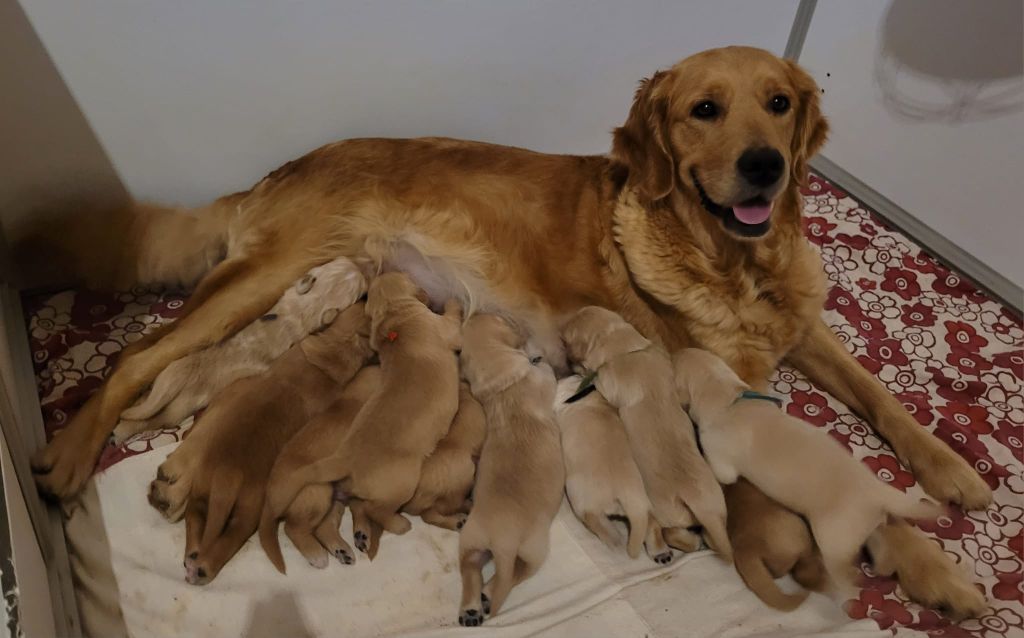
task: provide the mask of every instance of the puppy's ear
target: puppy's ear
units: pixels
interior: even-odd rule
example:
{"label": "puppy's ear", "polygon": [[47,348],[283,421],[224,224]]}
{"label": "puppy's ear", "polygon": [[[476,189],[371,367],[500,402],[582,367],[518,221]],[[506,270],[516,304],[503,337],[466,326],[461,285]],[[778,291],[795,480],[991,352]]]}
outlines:
{"label": "puppy's ear", "polygon": [[786,59],[791,81],[798,95],[798,105],[796,115],[796,124],[791,145],[791,167],[792,179],[799,184],[803,184],[807,177],[807,161],[818,152],[827,139],[829,125],[820,110],[820,89],[812,77],[794,62]]}
{"label": "puppy's ear", "polygon": [[616,128],[613,134],[612,158],[627,167],[629,171],[628,182],[636,188],[642,197],[651,202],[661,200],[670,194],[675,184],[675,164],[668,138],[668,100],[661,92],[669,77],[669,72],[659,71],[650,78],[641,81],[627,119],[623,126]]}

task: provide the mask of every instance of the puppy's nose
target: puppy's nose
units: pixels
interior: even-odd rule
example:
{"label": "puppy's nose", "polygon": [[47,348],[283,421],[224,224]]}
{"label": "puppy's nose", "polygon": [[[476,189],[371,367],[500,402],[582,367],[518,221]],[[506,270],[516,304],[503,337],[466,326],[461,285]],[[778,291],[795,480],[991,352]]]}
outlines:
{"label": "puppy's nose", "polygon": [[748,149],[741,155],[737,162],[737,170],[744,179],[752,185],[760,187],[767,187],[778,181],[784,170],[785,162],[781,153],[774,148],[765,147],[754,149]]}

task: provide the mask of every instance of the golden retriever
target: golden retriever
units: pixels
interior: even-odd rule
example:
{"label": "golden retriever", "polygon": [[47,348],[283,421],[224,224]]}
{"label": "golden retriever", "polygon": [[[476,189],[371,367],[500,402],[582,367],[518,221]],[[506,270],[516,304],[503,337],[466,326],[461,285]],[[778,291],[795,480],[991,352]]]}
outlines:
{"label": "golden retriever", "polygon": [[236,381],[217,396],[195,426],[194,430],[160,467],[157,479],[150,486],[150,502],[160,511],[168,513],[184,511],[186,530],[185,566],[187,582],[201,586],[211,581],[258,527],[268,477],[280,449],[313,416],[327,407],[372,355],[367,336],[367,322],[362,302],[348,308],[323,332],[306,337],[279,357],[265,374]]}
{"label": "golden retriever", "polygon": [[582,309],[568,321],[562,332],[569,359],[597,376],[592,379],[599,393],[616,407],[627,434],[628,442],[652,506],[652,514],[662,528],[685,528],[699,522],[703,526],[710,545],[726,559],[731,561],[731,549],[726,530],[726,505],[720,485],[699,450],[692,422],[682,408],[673,377],[672,363],[667,354],[642,336],[620,316],[604,308],[589,306]]}
{"label": "golden retriever", "polygon": [[116,440],[123,440],[141,431],[174,426],[207,404],[211,398],[233,381],[265,371],[273,361],[301,338],[328,325],[341,309],[349,307],[365,292],[366,284],[364,277],[349,259],[342,257],[311,270],[286,291],[270,311],[221,344],[191,354],[173,362],[156,378],[151,389],[140,402],[123,412],[119,423],[113,433]]}
{"label": "golden retriever", "polygon": [[[370,366],[360,370],[331,405],[304,425],[301,430],[290,439],[277,457],[267,480],[267,485],[272,486],[297,468],[320,459],[324,447],[332,448],[341,442],[358,413],[379,387],[381,374],[379,366]],[[320,569],[327,565],[329,555],[333,555],[344,564],[351,564],[355,558],[349,545],[340,536],[338,529],[345,505],[334,497],[334,488],[329,484],[310,484],[301,489],[284,514],[285,533],[311,565]],[[261,544],[268,557],[278,570],[285,574],[285,566],[276,527],[261,524],[259,531]]]}
{"label": "golden retriever", "polygon": [[[802,234],[800,186],[809,159],[825,142],[828,126],[819,109],[819,90],[812,78],[794,63],[752,47],[726,47],[696,54],[642,82],[623,125],[615,130],[610,155],[572,157],[451,139],[358,139],[326,145],[272,172],[249,190],[224,197],[189,213],[139,204],[104,215],[71,215],[48,237],[46,228],[18,243],[19,254],[31,255],[39,237],[48,242],[48,256],[101,286],[160,281],[199,282],[179,319],[128,349],[106,383],[33,460],[37,484],[45,494],[64,499],[80,491],[121,412],[171,361],[227,338],[266,312],[301,273],[338,256],[403,268],[408,254],[418,255],[417,280],[440,302],[453,290],[465,301],[506,314],[529,329],[551,363],[560,368],[556,326],[582,306],[596,304],[615,310],[650,339],[673,351],[687,344],[706,348],[723,357],[745,381],[758,388],[783,358],[870,421],[933,497],[975,509],[987,507],[992,493],[967,462],[923,428],[839,342],[820,318],[826,285],[819,259]],[[962,583],[932,563],[949,560],[919,551],[893,551],[900,580],[934,579],[930,588],[948,608],[958,607]],[[922,542],[897,522],[882,533],[893,545]]]}
{"label": "golden retriever", "polygon": [[[486,413],[488,431],[481,454],[471,512],[460,534],[459,549],[462,595],[458,619],[460,626],[479,626],[487,614],[498,614],[512,588],[536,573],[549,553],[551,524],[561,504],[565,481],[559,430],[552,410],[557,384],[551,367],[545,362],[534,363],[522,349],[526,339],[497,315],[478,314],[469,319],[464,329],[464,344],[460,359],[462,372]],[[482,569],[489,560],[494,561],[495,573],[485,586],[482,581]]]}
{"label": "golden retriever", "polygon": [[366,309],[372,320],[371,345],[379,354],[382,381],[356,417],[347,434],[335,448],[326,448],[316,461],[283,474],[268,489],[263,524],[274,525],[302,487],[311,483],[339,482],[342,491],[350,498],[359,499],[369,519],[392,534],[405,534],[410,528],[409,520],[397,512],[415,495],[424,461],[448,432],[459,404],[459,377],[456,352],[461,346],[461,310],[456,302],[448,303],[444,316],[435,314],[423,303],[421,290],[403,273],[396,272],[379,275],[370,283]]}
{"label": "golden retriever", "polygon": [[703,349],[685,348],[674,354],[673,361],[680,399],[685,403],[698,426],[705,456],[717,479],[724,484],[734,484],[741,475],[768,496],[807,519],[827,570],[842,597],[852,595],[854,586],[854,559],[873,532],[891,517],[918,519],[936,518],[943,512],[936,504],[918,499],[896,489],[878,478],[826,432],[787,414],[763,395],[751,394],[750,389],[721,358]]}

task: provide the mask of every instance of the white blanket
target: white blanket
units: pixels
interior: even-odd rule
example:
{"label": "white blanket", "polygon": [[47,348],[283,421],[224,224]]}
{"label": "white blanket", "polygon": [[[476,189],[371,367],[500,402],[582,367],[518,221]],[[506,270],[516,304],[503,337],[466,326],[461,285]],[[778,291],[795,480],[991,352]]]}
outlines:
{"label": "white blanket", "polygon": [[[326,570],[312,569],[282,534],[288,576],[282,576],[268,563],[255,537],[248,542],[209,586],[195,587],[183,582],[184,525],[167,523],[146,503],[146,488],[172,445],[121,462],[95,478],[84,500],[69,513],[67,527],[84,626],[91,635],[172,636],[345,636],[516,636],[715,637],[768,636],[891,636],[870,620],[850,621],[830,599],[814,594],[797,611],[783,614],[767,608],[748,591],[733,569],[708,551],[679,556],[665,568],[645,558],[630,560],[623,551],[612,552],[582,527],[565,505],[552,526],[550,557],[538,574],[514,590],[501,614],[479,628],[459,628],[456,619],[461,587],[457,561],[458,535],[414,520],[413,530],[401,537],[384,535],[379,556],[372,563],[360,554],[352,567],[332,562]],[[346,517],[342,533],[351,538],[350,519]]]}

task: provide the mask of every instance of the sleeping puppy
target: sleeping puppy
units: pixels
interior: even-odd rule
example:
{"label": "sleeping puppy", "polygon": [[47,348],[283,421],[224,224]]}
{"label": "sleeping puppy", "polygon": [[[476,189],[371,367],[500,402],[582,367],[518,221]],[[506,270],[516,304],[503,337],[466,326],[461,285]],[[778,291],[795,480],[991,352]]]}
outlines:
{"label": "sleeping puppy", "polygon": [[704,452],[715,475],[723,484],[733,484],[742,476],[772,499],[808,519],[827,571],[843,597],[850,595],[854,581],[854,559],[871,534],[891,516],[916,519],[933,518],[941,514],[941,509],[933,503],[921,501],[882,482],[825,432],[786,414],[763,395],[754,394],[723,360],[708,351],[689,348],[675,353],[674,364],[680,396],[698,425]]}
{"label": "sleeping puppy", "polygon": [[[332,449],[341,443],[358,413],[381,382],[380,366],[370,366],[360,370],[336,400],[321,413],[315,416],[283,447],[273,466],[266,484],[272,485],[297,468],[320,459],[324,448]],[[345,565],[354,562],[353,550],[340,536],[339,527],[345,504],[334,498],[334,487],[329,484],[310,484],[301,489],[284,514],[284,532],[311,565],[318,568],[326,567],[331,554]],[[276,525],[260,525],[260,542],[268,557],[278,570],[285,574],[285,565],[279,542]]]}
{"label": "sleeping puppy", "polygon": [[797,608],[807,597],[808,591],[791,594],[784,593],[774,580],[788,573],[807,590],[822,591],[827,584],[827,576],[821,557],[804,519],[793,515],[761,492],[745,479],[741,478],[724,489],[728,510],[728,530],[733,549],[735,567],[748,588],[766,604],[780,610],[787,611]]}
{"label": "sleeping puppy", "polygon": [[337,315],[339,310],[351,306],[365,291],[366,285],[364,277],[350,260],[343,257],[314,268],[286,291],[270,311],[222,343],[195,352],[171,363],[157,377],[148,393],[136,404],[122,412],[121,419],[113,433],[114,439],[120,442],[139,432],[178,425],[182,420],[207,404],[212,397],[235,380],[264,372],[274,360],[301,338],[328,325]]}
{"label": "sleeping puppy", "polygon": [[580,310],[562,329],[569,359],[591,373],[596,390],[617,409],[626,431],[631,451],[640,471],[655,519],[664,528],[686,528],[698,522],[703,526],[710,545],[728,560],[732,556],[726,529],[726,507],[722,490],[698,449],[692,424],[681,406],[673,379],[671,361],[665,352],[646,339],[616,313],[590,305]]}
{"label": "sleeping puppy", "polygon": [[194,428],[195,433],[185,439],[161,466],[150,490],[150,503],[172,518],[183,510],[186,524],[185,579],[196,586],[208,583],[257,528],[264,499],[266,482],[279,450],[310,418],[325,409],[373,355],[368,338],[368,323],[362,302],[349,307],[324,331],[306,337],[279,357],[265,374],[236,381],[217,396]]}
{"label": "sleeping puppy", "polygon": [[[458,620],[460,625],[477,626],[483,622],[485,613],[498,613],[512,588],[538,570],[548,555],[550,527],[561,503],[565,480],[559,432],[553,413],[556,383],[551,367],[543,362],[534,365],[523,349],[525,339],[500,317],[493,315],[476,315],[466,323],[461,358],[462,372],[485,410],[488,430],[480,458],[471,512],[460,534],[459,552],[462,583],[462,599]],[[495,574],[484,587],[481,570],[489,559],[494,559]]]}
{"label": "sleeping puppy", "polygon": [[480,454],[487,431],[486,418],[482,407],[472,394],[467,383],[461,382],[459,390],[459,401],[458,410],[448,432],[424,462],[416,491],[411,500],[403,506],[402,511],[419,516],[426,523],[451,530],[461,529],[469,509],[467,498],[472,490],[476,468],[475,460]]}
{"label": "sleeping puppy", "polygon": [[323,457],[276,480],[268,489],[264,524],[274,526],[300,489],[307,484],[340,481],[340,489],[350,498],[359,499],[369,519],[391,533],[402,534],[410,530],[409,520],[397,513],[415,494],[424,460],[447,433],[458,408],[459,386],[456,352],[461,346],[460,324],[461,311],[456,301],[447,302],[444,316],[435,314],[425,305],[426,296],[404,273],[394,272],[377,276],[369,286],[367,309],[372,321],[371,346],[378,352],[382,377],[379,387],[360,412],[340,445],[326,449]]}
{"label": "sleeping puppy", "polygon": [[561,432],[561,441],[566,474],[565,490],[574,514],[596,536],[611,548],[621,545],[620,535],[609,517],[623,517],[629,526],[627,553],[632,559],[637,557],[647,534],[650,506],[643,484],[643,480],[629,451],[628,439],[618,413],[600,394],[593,392],[571,403],[565,402],[576,393],[582,379],[578,374],[559,380],[554,404],[556,420]]}

